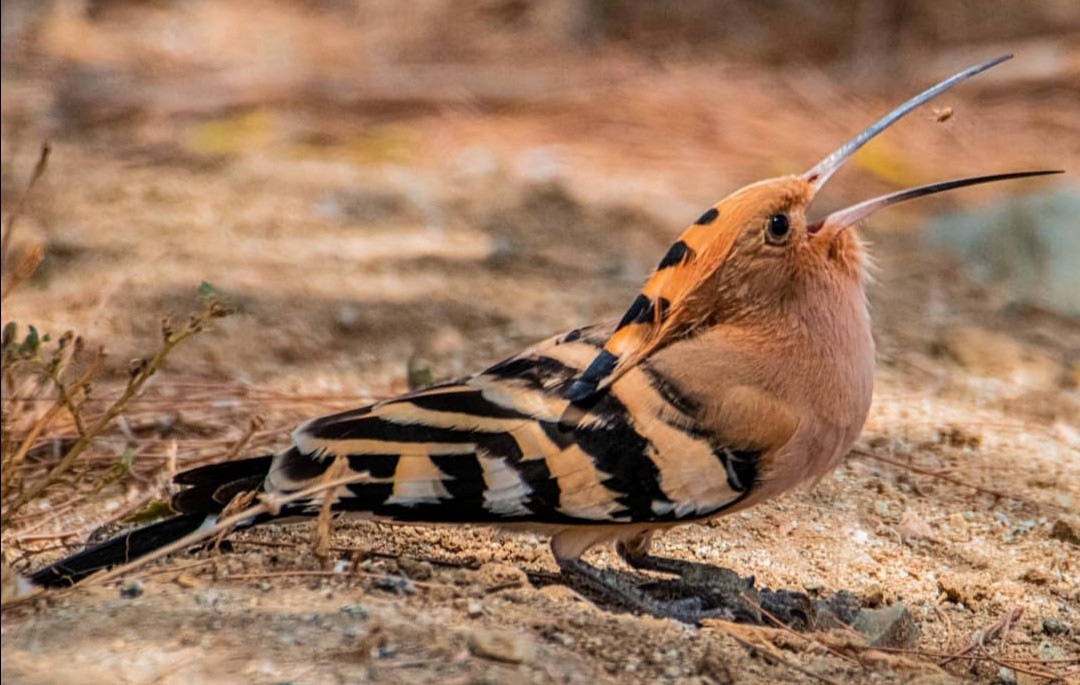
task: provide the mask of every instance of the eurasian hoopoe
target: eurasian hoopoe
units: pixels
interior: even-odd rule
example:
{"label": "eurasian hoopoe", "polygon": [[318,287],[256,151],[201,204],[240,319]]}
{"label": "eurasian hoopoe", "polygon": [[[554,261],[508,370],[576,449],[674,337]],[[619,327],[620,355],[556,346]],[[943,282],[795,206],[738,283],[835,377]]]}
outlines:
{"label": "eurasian hoopoe", "polygon": [[954,180],[889,194],[810,222],[805,211],[824,184],[858,149],[904,115],[954,85],[1004,61],[1007,56],[962,71],[896,108],[805,173],[762,181],[739,190],[706,211],[672,246],[619,322],[579,328],[550,339],[474,375],[353,410],[308,421],[293,432],[293,445],[280,453],[204,467],[179,474],[175,482],[188,487],[174,497],[175,518],[140,529],[39,571],[32,580],[47,586],[73,582],[99,569],[145,554],[203,525],[241,492],[293,493],[317,485],[336,458],[343,457],[356,482],[284,507],[279,516],[317,514],[324,496],[332,497],[333,509],[391,521],[510,525],[548,532],[558,566],[601,591],[614,592],[634,609],[666,615],[685,615],[642,594],[612,585],[599,570],[579,559],[590,547],[613,540],[632,566],[671,572],[679,563],[649,555],[650,538],[659,530],[745,509],[831,471],[849,450],[862,429],[872,399],[874,347],[866,301],[864,251],[851,226],[878,209],[902,201],[963,186],[1058,172],[1032,171]]}

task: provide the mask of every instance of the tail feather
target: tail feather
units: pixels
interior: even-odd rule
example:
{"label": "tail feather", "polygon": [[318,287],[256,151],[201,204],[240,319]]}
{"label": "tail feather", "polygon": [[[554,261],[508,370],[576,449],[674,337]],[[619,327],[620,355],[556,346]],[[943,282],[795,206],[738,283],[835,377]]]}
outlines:
{"label": "tail feather", "polygon": [[99,545],[75,554],[42,569],[32,575],[30,580],[35,584],[47,587],[61,587],[73,584],[95,572],[131,561],[173,542],[197,530],[212,517],[202,514],[185,514],[152,524],[126,533]]}
{"label": "tail feather", "polygon": [[200,486],[212,485],[216,487],[227,482],[245,478],[255,475],[266,475],[269,471],[274,455],[265,455],[263,456],[212,464],[191,469],[179,473],[174,477],[174,482],[179,485]]}
{"label": "tail feather", "polygon": [[190,486],[173,497],[172,506],[178,516],[130,531],[101,544],[77,553],[42,569],[31,576],[31,582],[46,587],[60,587],[73,584],[93,573],[132,561],[174,542],[196,531],[202,526],[215,521],[217,516],[238,492],[259,489],[271,466],[273,456],[262,456],[198,468],[177,475],[175,482]]}
{"label": "tail feather", "polygon": [[175,511],[186,514],[201,513],[205,514],[218,513],[239,493],[259,489],[270,469],[273,456],[268,455],[258,457],[209,465],[180,473],[175,477],[174,483],[191,486],[177,493],[172,500],[172,506]]}

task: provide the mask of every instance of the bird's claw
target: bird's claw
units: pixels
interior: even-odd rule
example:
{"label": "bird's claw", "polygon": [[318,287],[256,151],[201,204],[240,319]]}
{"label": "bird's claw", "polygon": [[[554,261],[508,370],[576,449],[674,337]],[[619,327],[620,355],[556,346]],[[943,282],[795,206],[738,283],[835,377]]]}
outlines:
{"label": "bird's claw", "polygon": [[671,616],[697,624],[702,618],[719,618],[741,623],[760,624],[776,621],[797,630],[812,630],[818,625],[817,603],[805,593],[787,590],[773,590],[755,587],[755,577],[742,577],[730,569],[702,564],[685,562],[677,580],[659,581],[642,586],[643,590],[679,597],[679,606],[688,609],[673,611]]}

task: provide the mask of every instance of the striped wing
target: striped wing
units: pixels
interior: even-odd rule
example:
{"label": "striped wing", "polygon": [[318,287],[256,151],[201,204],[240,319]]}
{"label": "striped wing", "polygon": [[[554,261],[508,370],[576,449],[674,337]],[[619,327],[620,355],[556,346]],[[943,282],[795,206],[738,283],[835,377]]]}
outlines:
{"label": "striped wing", "polygon": [[276,456],[265,486],[269,491],[290,492],[314,485],[338,455],[346,457],[350,471],[363,481],[340,488],[333,506],[397,520],[440,522],[503,522],[582,523],[674,521],[711,515],[740,500],[755,479],[761,450],[752,445],[728,445],[700,431],[695,421],[696,408],[645,363],[632,368],[606,391],[573,405],[562,395],[603,346],[611,327],[577,330],[550,340],[464,380],[443,384],[367,407],[309,421],[296,429],[293,448]]}

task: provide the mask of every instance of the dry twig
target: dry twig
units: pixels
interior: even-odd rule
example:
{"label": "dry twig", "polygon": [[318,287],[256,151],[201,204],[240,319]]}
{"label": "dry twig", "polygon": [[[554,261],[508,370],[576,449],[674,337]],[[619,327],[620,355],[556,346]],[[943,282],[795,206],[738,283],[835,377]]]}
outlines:
{"label": "dry twig", "polygon": [[985,646],[985,641],[993,638],[1010,624],[1021,616],[1024,610],[1019,607],[1015,607],[1008,612],[1001,618],[986,629],[977,631],[971,643],[966,647],[944,659],[938,662],[940,666],[944,666],[958,658]]}
{"label": "dry twig", "polygon": [[734,640],[747,649],[763,655],[769,661],[781,664],[804,675],[821,681],[830,685],[841,685],[838,681],[823,675],[816,673],[785,657],[762,633],[760,628],[723,621],[710,619],[703,622],[704,624],[721,630],[731,636]]}
{"label": "dry twig", "polygon": [[[329,558],[331,526],[333,516],[332,507],[337,498],[332,491],[323,492],[319,513],[314,523],[311,545],[314,555],[325,563]],[[346,456],[339,453],[323,475],[321,481],[330,482],[341,478],[347,469],[348,463]]]}

